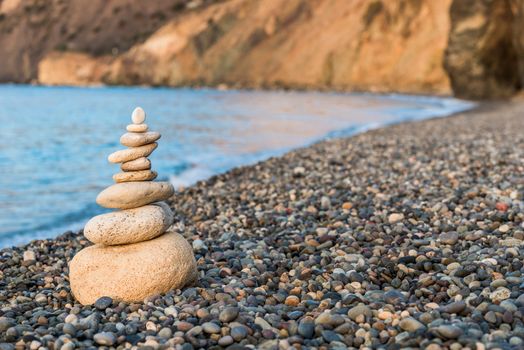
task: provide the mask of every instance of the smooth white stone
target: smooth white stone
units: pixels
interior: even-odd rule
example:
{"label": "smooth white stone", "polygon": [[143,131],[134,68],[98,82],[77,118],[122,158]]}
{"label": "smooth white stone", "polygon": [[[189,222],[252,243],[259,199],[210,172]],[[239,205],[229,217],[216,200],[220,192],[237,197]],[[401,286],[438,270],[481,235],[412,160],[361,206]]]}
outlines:
{"label": "smooth white stone", "polygon": [[132,113],[132,117],[131,118],[134,124],[140,124],[144,122],[146,118],[146,115],[144,110],[140,107],[136,107]]}

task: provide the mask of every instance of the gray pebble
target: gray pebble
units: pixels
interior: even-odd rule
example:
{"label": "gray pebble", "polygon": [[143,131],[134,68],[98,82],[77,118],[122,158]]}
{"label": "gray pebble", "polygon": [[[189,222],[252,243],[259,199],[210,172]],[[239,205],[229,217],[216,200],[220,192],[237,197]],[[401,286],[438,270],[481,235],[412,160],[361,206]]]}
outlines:
{"label": "gray pebble", "polygon": [[228,323],[236,319],[239,313],[239,308],[237,307],[226,307],[225,309],[221,311],[219,315],[219,319],[221,322]]}
{"label": "gray pebble", "polygon": [[390,290],[384,293],[383,297],[385,302],[392,305],[397,305],[397,304],[405,302],[406,299],[403,293],[399,291],[394,289],[395,290]]}
{"label": "gray pebble", "polygon": [[466,303],[463,301],[457,301],[446,305],[440,308],[440,311],[443,312],[453,314],[457,314],[463,311],[466,307]]}
{"label": "gray pebble", "polygon": [[66,342],[68,343],[64,343],[60,348],[60,350],[71,350],[75,349],[75,344],[72,342]]}
{"label": "gray pebble", "polygon": [[442,325],[432,329],[438,336],[444,339],[455,339],[462,335],[463,333],[462,329],[456,326],[452,325]]}
{"label": "gray pebble", "polygon": [[4,332],[9,328],[15,325],[15,320],[11,318],[5,317],[0,317],[0,332]]}
{"label": "gray pebble", "polygon": [[99,310],[104,310],[112,305],[113,300],[112,299],[112,298],[105,296],[103,296],[96,300],[94,304],[95,308],[96,308]]}
{"label": "gray pebble", "polygon": [[441,243],[449,245],[453,245],[458,241],[459,237],[458,233],[454,231],[450,231],[452,232],[446,232],[439,235],[439,239]]}
{"label": "gray pebble", "polygon": [[484,315],[484,319],[489,322],[491,323],[495,323],[497,322],[497,318],[495,313],[493,311],[489,311]]}
{"label": "gray pebble", "polygon": [[96,343],[100,345],[111,346],[115,344],[117,339],[115,335],[111,332],[102,332],[95,334],[93,338]]}
{"label": "gray pebble", "polygon": [[211,322],[206,322],[202,324],[202,328],[204,332],[211,334],[215,334],[220,333],[220,326],[215,323]]}
{"label": "gray pebble", "polygon": [[325,341],[329,343],[335,341],[341,341],[342,339],[342,337],[340,335],[333,331],[329,330],[323,330],[321,333],[321,334]]}
{"label": "gray pebble", "polygon": [[248,332],[245,326],[236,326],[231,329],[230,334],[233,339],[238,342],[239,341],[240,341],[248,336]]}
{"label": "gray pebble", "polygon": [[63,332],[66,334],[68,334],[74,337],[76,334],[76,329],[74,325],[70,323],[65,323],[63,327]]}
{"label": "gray pebble", "polygon": [[298,329],[298,333],[305,338],[309,338],[308,339],[313,337],[315,332],[315,326],[313,322],[311,321],[304,320],[299,323]]}
{"label": "gray pebble", "polygon": [[372,313],[370,308],[368,306],[364,305],[357,305],[349,310],[347,314],[349,318],[353,320],[354,321],[360,315],[362,315],[367,318],[371,317]]}
{"label": "gray pebble", "polygon": [[227,335],[222,337],[218,340],[218,344],[221,346],[226,346],[231,345],[234,341],[234,340],[231,335]]}
{"label": "gray pebble", "polygon": [[158,336],[162,338],[168,339],[172,337],[172,330],[170,328],[164,327],[158,332]]}
{"label": "gray pebble", "polygon": [[407,317],[403,319],[399,322],[399,327],[408,332],[416,332],[417,330],[425,328],[424,324],[423,324],[417,320],[412,317]]}

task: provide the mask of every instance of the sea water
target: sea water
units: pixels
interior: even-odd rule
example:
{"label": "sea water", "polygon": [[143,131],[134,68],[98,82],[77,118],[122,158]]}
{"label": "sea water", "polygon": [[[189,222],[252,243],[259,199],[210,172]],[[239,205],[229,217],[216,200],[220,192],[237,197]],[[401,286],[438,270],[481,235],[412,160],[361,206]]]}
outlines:
{"label": "sea water", "polygon": [[151,130],[162,134],[158,147],[150,157],[153,169],[159,173],[159,180],[170,180],[176,187],[189,185],[237,166],[250,164],[326,138],[351,135],[368,129],[399,122],[441,116],[471,108],[471,103],[451,98],[397,95],[382,95],[347,93],[259,91],[221,91],[209,89],[185,89],[122,87],[77,88],[0,85],[0,247],[22,244],[34,239],[52,237],[64,232],[81,228],[90,217],[108,211],[96,205],[95,198],[100,191],[113,183],[112,175],[120,170],[118,166],[107,162],[107,155],[124,147],[119,144],[119,139],[130,119],[131,112],[137,106],[143,107],[147,114],[146,122]]}

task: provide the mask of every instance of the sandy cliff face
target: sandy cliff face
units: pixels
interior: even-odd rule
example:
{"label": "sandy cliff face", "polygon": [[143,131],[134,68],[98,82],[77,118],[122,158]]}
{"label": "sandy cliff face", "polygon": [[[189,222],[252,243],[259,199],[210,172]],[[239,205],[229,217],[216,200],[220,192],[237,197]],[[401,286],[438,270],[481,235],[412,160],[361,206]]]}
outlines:
{"label": "sandy cliff face", "polygon": [[[394,2],[375,0],[266,0],[262,1],[244,0],[231,0],[194,11],[183,13],[160,28],[148,39],[131,47],[127,52],[117,56],[101,80],[110,84],[189,85],[216,85],[224,83],[232,86],[253,87],[327,88],[332,89],[426,93],[450,93],[450,87],[447,75],[442,66],[443,55],[450,26],[448,12],[450,1],[404,0]],[[39,72],[39,82],[46,84],[58,84],[60,79],[52,78],[54,71],[61,71],[63,76],[76,76],[78,69],[72,64],[63,64],[69,58],[56,52],[45,58]]]}
{"label": "sandy cliff face", "polygon": [[5,0],[0,2],[0,82],[29,82],[37,77],[38,62],[53,49],[61,52],[78,51],[95,56],[111,54],[116,55],[127,50],[133,45],[146,39],[156,30],[183,9],[188,0],[150,0],[146,1],[122,0]]}
{"label": "sandy cliff face", "polygon": [[0,66],[0,81],[26,82],[36,78],[40,83],[78,85],[92,84],[205,85],[225,84],[237,87],[276,87],[429,93],[453,94],[467,98],[494,98],[511,96],[524,86],[524,0],[350,0],[153,0],[146,3],[132,0],[92,0],[88,7],[83,0],[2,0],[0,4],[0,49],[3,54]]}
{"label": "sandy cliff face", "polygon": [[284,86],[288,87],[327,88],[374,91],[429,92],[446,93],[450,91],[447,75],[442,67],[443,52],[446,46],[449,27],[448,10],[450,1],[419,1],[315,0],[267,0],[263,1],[234,0],[179,17],[164,26],[142,44],[136,45],[116,59],[105,82],[117,84],[187,85],[201,84],[212,85],[223,83],[236,86],[265,87]]}
{"label": "sandy cliff face", "polygon": [[95,58],[87,54],[76,52],[50,52],[47,56],[38,63],[38,81],[50,85],[65,85],[76,86],[95,85],[102,84],[103,79],[108,73],[110,68],[110,64],[114,59],[109,56]]}

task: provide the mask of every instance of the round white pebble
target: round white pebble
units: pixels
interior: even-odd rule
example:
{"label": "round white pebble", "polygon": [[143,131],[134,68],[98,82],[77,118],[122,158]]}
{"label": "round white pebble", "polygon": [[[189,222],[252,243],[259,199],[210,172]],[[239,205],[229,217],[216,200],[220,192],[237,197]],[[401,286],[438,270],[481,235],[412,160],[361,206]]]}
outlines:
{"label": "round white pebble", "polygon": [[145,121],[146,117],[145,111],[140,107],[136,107],[133,112],[131,118],[134,124],[141,124]]}

